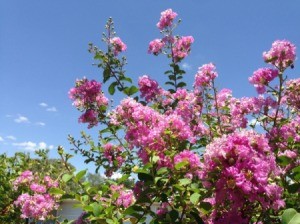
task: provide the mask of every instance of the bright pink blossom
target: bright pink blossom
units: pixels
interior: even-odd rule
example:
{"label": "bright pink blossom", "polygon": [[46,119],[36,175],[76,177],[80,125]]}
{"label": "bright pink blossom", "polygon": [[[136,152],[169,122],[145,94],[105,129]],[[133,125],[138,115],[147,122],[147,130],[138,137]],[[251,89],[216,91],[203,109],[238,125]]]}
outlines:
{"label": "bright pink blossom", "polygon": [[197,73],[195,76],[195,80],[194,87],[200,87],[207,86],[211,86],[211,83],[218,75],[217,71],[216,73],[216,68],[214,64],[210,63],[208,64],[204,64],[201,68],[200,66]]}
{"label": "bright pink blossom", "polygon": [[259,94],[263,94],[266,90],[265,86],[275,78],[278,76],[278,70],[273,69],[269,68],[260,68],[253,73],[253,76],[249,77],[249,80],[251,84],[253,84]]}
{"label": "bright pink blossom", "polygon": [[116,202],[117,206],[124,206],[122,207],[126,208],[133,204],[135,200],[133,193],[133,191],[131,190],[123,190],[118,194],[120,194]]}
{"label": "bright pink blossom", "polygon": [[152,41],[149,44],[148,53],[153,53],[151,54],[157,55],[161,53],[163,48],[164,48],[165,44],[165,42],[160,39],[156,39]]}
{"label": "bright pink blossom", "polygon": [[214,139],[212,143],[207,146],[204,157],[203,179],[212,183],[208,187],[215,185],[214,195],[216,206],[221,209],[214,219],[221,220],[226,224],[228,218],[237,211],[241,211],[238,215],[249,221],[250,217],[246,215],[251,214],[252,209],[251,204],[257,202],[261,204],[263,210],[271,208],[276,210],[285,203],[281,200],[282,192],[282,188],[276,185],[276,191],[269,191],[275,187],[271,178],[279,175],[279,169],[276,165],[275,157],[269,146],[268,141],[263,135],[250,131],[244,131],[240,132],[235,132],[229,135],[224,135],[223,137]]}
{"label": "bright pink blossom", "polygon": [[172,9],[168,9],[166,10],[162,12],[161,11],[161,16],[160,20],[157,24],[157,27],[161,30],[165,29],[167,27],[171,26],[173,24],[173,20],[176,18],[177,14],[177,13],[172,11]]}
{"label": "bright pink blossom", "polygon": [[191,170],[192,169],[199,168],[201,164],[199,156],[193,152],[189,150],[185,150],[179,153],[180,154],[175,155],[174,160],[175,165],[181,162],[187,162]]}
{"label": "bright pink blossom", "polygon": [[300,110],[300,78],[296,79],[293,79],[286,82],[286,88],[284,93],[285,93],[286,100],[287,104],[298,110]]}
{"label": "bright pink blossom", "polygon": [[296,47],[291,42],[284,40],[278,40],[274,42],[273,43],[271,49],[267,52],[263,52],[263,57],[265,61],[274,65],[278,68],[283,69],[284,69],[292,65],[296,58]]}
{"label": "bright pink blossom", "polygon": [[124,44],[120,38],[121,37],[115,37],[111,39],[110,40],[110,44],[112,44],[113,48],[114,55],[116,56],[121,52],[125,51],[127,48],[126,44]]}
{"label": "bright pink blossom", "polygon": [[147,75],[143,75],[145,76],[140,77],[138,83],[141,94],[141,97],[144,97],[147,102],[151,101],[159,92],[159,88],[158,83],[154,80],[150,79]]}
{"label": "bright pink blossom", "polygon": [[179,62],[180,61],[186,57],[187,57],[191,50],[191,45],[194,41],[194,38],[191,36],[184,36],[176,38],[174,44],[173,42],[172,55],[175,62]]}
{"label": "bright pink blossom", "polygon": [[40,220],[45,220],[48,215],[49,215],[51,211],[58,208],[59,205],[55,202],[55,200],[51,195],[47,194],[38,194],[30,195],[26,193],[21,195],[20,195],[16,201],[14,203],[15,205],[20,207],[22,213],[21,217],[24,218],[32,218]]}

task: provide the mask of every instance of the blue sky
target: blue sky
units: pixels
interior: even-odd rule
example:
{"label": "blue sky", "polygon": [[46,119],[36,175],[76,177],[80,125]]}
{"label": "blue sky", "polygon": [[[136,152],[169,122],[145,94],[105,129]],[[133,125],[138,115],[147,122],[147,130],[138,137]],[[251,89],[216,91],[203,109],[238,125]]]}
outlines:
{"label": "blue sky", "polygon": [[[88,43],[92,42],[101,48],[101,35],[108,17],[113,17],[117,33],[127,45],[126,55],[128,60],[127,75],[131,74],[136,83],[138,76],[147,74],[162,83],[166,80],[162,73],[167,69],[167,60],[162,57],[157,57],[147,54],[148,42],[161,36],[156,26],[162,11],[171,7],[183,20],[176,33],[182,35],[192,35],[195,39],[191,54],[184,62],[187,69],[186,81],[191,84],[198,67],[205,63],[214,62],[219,73],[218,84],[220,88],[231,88],[236,97],[255,95],[255,90],[248,82],[248,78],[257,68],[265,66],[262,59],[262,52],[270,49],[272,42],[278,39],[287,39],[300,47],[300,1],[295,0],[287,1],[278,0],[268,1],[253,0],[249,1],[202,1],[198,0],[188,1],[135,1],[131,0],[105,1],[98,0],[82,1],[59,0],[45,1],[0,0],[0,116],[0,154],[5,152],[11,155],[17,151],[31,151],[39,146],[51,148],[50,157],[56,157],[56,147],[61,144],[68,150],[70,146],[67,140],[68,133],[78,138],[81,130],[87,130],[85,125],[77,123],[79,113],[72,106],[67,94],[69,89],[73,86],[76,78],[86,77],[101,80],[101,71],[93,65],[92,55],[88,53]],[[294,70],[287,71],[291,78],[299,77],[300,71],[297,60]],[[71,161],[79,168],[84,168],[83,159],[78,156]],[[86,131],[95,135],[98,129]]]}

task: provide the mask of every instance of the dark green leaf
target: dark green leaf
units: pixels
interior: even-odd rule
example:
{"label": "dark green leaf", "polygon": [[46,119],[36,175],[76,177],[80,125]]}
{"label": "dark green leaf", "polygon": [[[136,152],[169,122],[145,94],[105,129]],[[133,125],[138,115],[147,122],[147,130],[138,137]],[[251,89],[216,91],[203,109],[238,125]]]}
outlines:
{"label": "dark green leaf", "polygon": [[110,71],[110,70],[108,67],[104,69],[103,74],[103,83],[107,83],[105,82],[108,81],[111,76]]}
{"label": "dark green leaf", "polygon": [[108,92],[111,94],[109,95],[113,95],[115,92],[115,87],[119,84],[116,82],[112,82],[114,83],[111,83],[108,89]]}

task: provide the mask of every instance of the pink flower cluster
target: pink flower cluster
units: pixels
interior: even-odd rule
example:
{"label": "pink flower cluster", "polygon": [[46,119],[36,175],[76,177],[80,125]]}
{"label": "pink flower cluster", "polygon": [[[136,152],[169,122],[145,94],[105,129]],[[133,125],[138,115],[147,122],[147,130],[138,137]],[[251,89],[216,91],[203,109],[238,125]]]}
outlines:
{"label": "pink flower cluster", "polygon": [[210,144],[206,148],[204,156],[204,166],[202,173],[203,185],[208,188],[214,188],[213,201],[216,209],[209,218],[214,223],[230,223],[230,220],[233,216],[244,221],[240,223],[249,223],[254,205],[259,202],[263,210],[272,209],[277,210],[285,205],[284,201],[281,198],[283,192],[282,188],[274,183],[274,179],[279,173],[279,169],[276,165],[275,157],[269,146],[268,141],[263,135],[250,131],[235,132],[216,139]]}
{"label": "pink flower cluster", "polygon": [[104,150],[103,154],[106,159],[108,160],[109,166],[105,172],[106,176],[110,177],[114,171],[121,167],[124,161],[124,159],[122,156],[122,148],[119,146],[115,146],[110,143],[108,143],[103,146]]}
{"label": "pink flower cluster", "polygon": [[276,40],[272,45],[271,49],[267,52],[263,52],[263,57],[266,62],[272,64],[281,70],[286,68],[292,65],[296,58],[296,47],[291,42],[284,40]]}
{"label": "pink flower cluster", "polygon": [[175,62],[179,62],[180,61],[186,57],[187,57],[190,52],[191,48],[191,44],[194,42],[194,38],[191,36],[181,36],[183,37],[175,38],[175,41],[173,45],[172,51],[173,57]]}
{"label": "pink flower cluster", "polygon": [[286,86],[284,94],[285,94],[285,99],[287,103],[287,104],[291,106],[297,110],[300,110],[300,78],[296,79],[293,79],[286,82]]}
{"label": "pink flower cluster", "polygon": [[126,50],[127,48],[126,44],[124,44],[120,38],[121,37],[115,37],[111,39],[110,38],[110,43],[113,47],[113,51],[115,56],[116,56],[120,53]]}
{"label": "pink flower cluster", "polygon": [[199,168],[201,166],[200,157],[196,154],[193,152],[189,150],[185,150],[179,153],[180,154],[175,155],[174,159],[174,163],[175,165],[181,162],[188,162],[188,165],[191,170]]}
{"label": "pink flower cluster", "polygon": [[157,55],[161,53],[162,53],[162,51],[165,45],[165,42],[161,39],[155,39],[149,43],[148,52],[149,53],[153,53],[151,54]]}
{"label": "pink flower cluster", "polygon": [[20,207],[22,213],[20,218],[32,218],[40,220],[45,220],[49,216],[50,212],[58,208],[58,204],[55,198],[48,193],[49,188],[58,186],[58,182],[53,180],[49,176],[45,176],[43,181],[40,183],[38,183],[38,177],[33,175],[31,171],[27,170],[22,173],[14,182],[14,189],[17,190],[20,186],[24,187],[28,187],[32,194],[27,193],[21,194],[14,203],[16,206]]}
{"label": "pink flower cluster", "polygon": [[159,208],[157,209],[156,214],[159,216],[161,216],[167,213],[168,211],[169,204],[166,202],[162,202]]}
{"label": "pink flower cluster", "polygon": [[149,102],[154,99],[157,94],[158,94],[160,90],[158,84],[155,80],[150,79],[147,75],[143,75],[145,76],[140,77],[138,83],[141,94],[141,97],[144,97],[147,102]]}
{"label": "pink flower cluster", "polygon": [[160,159],[159,163],[164,164],[163,166],[171,165],[169,159],[164,156],[164,152],[169,146],[169,142],[173,139],[180,141],[189,140],[193,142],[194,140],[194,136],[192,131],[189,126],[182,117],[174,113],[172,114],[167,114],[163,115],[151,108],[143,105],[130,98],[126,98],[121,103],[111,115],[111,122],[116,125],[124,125],[126,128],[126,133],[125,138],[131,147],[136,147],[140,148],[140,157],[145,164],[148,160],[148,154],[154,151],[159,155]]}
{"label": "pink flower cluster", "polygon": [[27,193],[23,193],[25,194],[20,195],[16,201],[13,203],[17,206],[21,207],[21,211],[22,213],[21,218],[32,218],[40,220],[45,220],[49,214],[52,210],[58,209],[59,206],[51,195],[47,194],[41,194],[35,193],[37,194],[30,195]]}
{"label": "pink flower cluster", "polygon": [[132,190],[126,190],[123,185],[118,186],[116,185],[111,185],[111,187],[110,188],[113,194],[118,194],[117,200],[116,201],[116,205],[119,206],[124,206],[122,207],[126,208],[130,206],[135,202],[135,198]]}
{"label": "pink flower cluster", "polygon": [[27,185],[33,181],[34,181],[35,178],[33,174],[30,170],[25,170],[27,171],[22,172],[20,176],[13,182],[14,188],[14,190],[17,190],[18,186],[23,185]]}
{"label": "pink flower cluster", "polygon": [[211,83],[218,75],[217,71],[216,73],[216,68],[214,64],[210,63],[209,64],[205,64],[201,67],[199,67],[197,74],[196,73],[195,78],[194,87],[198,87],[211,86]]}
{"label": "pink flower cluster", "polygon": [[259,94],[261,94],[265,93],[266,89],[265,86],[275,78],[278,76],[278,70],[276,70],[269,68],[261,68],[257,70],[256,70],[250,78],[249,76],[249,82],[254,85],[254,86]]}
{"label": "pink flower cluster", "polygon": [[165,29],[165,28],[169,27],[173,24],[173,20],[176,18],[177,14],[177,13],[172,11],[172,9],[168,9],[166,10],[162,12],[161,11],[161,16],[159,22],[157,23],[157,27],[161,30]]}
{"label": "pink flower cluster", "polygon": [[76,81],[75,87],[70,89],[69,94],[70,99],[74,100],[73,105],[77,107],[77,109],[85,112],[80,116],[79,121],[81,123],[88,123],[88,129],[98,124],[98,113],[103,111],[103,106],[105,109],[108,104],[108,99],[104,95],[101,90],[101,83],[94,80],[89,81],[88,79],[84,78]]}

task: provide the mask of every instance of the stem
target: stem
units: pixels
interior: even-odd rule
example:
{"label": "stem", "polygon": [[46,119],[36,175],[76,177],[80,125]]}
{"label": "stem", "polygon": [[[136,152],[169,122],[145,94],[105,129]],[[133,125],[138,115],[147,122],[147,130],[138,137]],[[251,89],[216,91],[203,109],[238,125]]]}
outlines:
{"label": "stem", "polygon": [[282,98],[282,88],[284,80],[283,79],[282,72],[280,72],[278,76],[279,76],[279,88],[278,97],[277,106],[273,123],[273,127],[275,127],[277,124],[277,119],[279,111],[280,105]]}
{"label": "stem", "polygon": [[217,121],[220,129],[220,133],[222,136],[223,132],[222,127],[221,125],[221,122],[219,114],[219,110],[217,98],[217,92],[215,87],[214,80],[212,80],[212,86],[214,94],[214,98],[216,105]]}

